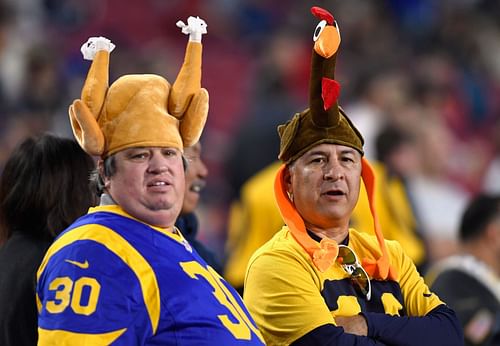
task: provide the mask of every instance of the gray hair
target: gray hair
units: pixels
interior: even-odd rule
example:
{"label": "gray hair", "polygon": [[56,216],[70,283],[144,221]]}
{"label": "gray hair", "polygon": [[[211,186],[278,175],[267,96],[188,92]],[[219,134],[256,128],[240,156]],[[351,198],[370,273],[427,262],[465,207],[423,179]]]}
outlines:
{"label": "gray hair", "polygon": [[113,176],[116,172],[116,159],[114,155],[112,155],[104,159],[103,164],[103,175],[102,177],[97,167],[91,174],[90,177],[91,182],[95,185],[96,191],[99,196],[103,193],[105,188],[104,177],[109,177]]}

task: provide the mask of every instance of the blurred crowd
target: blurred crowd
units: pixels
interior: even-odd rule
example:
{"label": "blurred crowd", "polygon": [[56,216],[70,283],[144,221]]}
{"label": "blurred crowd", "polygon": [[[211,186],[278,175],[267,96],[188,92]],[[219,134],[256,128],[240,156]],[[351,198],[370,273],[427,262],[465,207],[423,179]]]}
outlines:
{"label": "blurred crowd", "polygon": [[500,3],[496,0],[388,0],[374,1],[352,0],[307,1],[221,0],[86,0],[1,0],[0,8],[0,169],[13,147],[28,135],[47,130],[63,136],[72,136],[67,113],[68,104],[78,96],[90,63],[81,57],[80,46],[91,36],[106,36],[117,46],[111,57],[110,82],[125,73],[158,73],[173,82],[181,66],[186,40],[174,23],[196,14],[207,21],[208,33],[203,41],[203,85],[210,92],[210,110],[207,126],[203,135],[204,158],[209,172],[199,213],[201,238],[223,261],[229,205],[238,196],[242,183],[276,159],[279,146],[276,126],[307,106],[308,87],[312,36],[317,20],[308,12],[312,4],[331,10],[339,24],[342,40],[337,61],[336,78],[341,84],[340,103],[365,137],[368,158],[374,158],[376,136],[387,123],[396,126],[412,137],[414,155],[407,155],[409,188],[424,237],[444,238],[444,250],[439,256],[452,252],[460,215],[469,197],[480,191],[500,193],[500,25]]}

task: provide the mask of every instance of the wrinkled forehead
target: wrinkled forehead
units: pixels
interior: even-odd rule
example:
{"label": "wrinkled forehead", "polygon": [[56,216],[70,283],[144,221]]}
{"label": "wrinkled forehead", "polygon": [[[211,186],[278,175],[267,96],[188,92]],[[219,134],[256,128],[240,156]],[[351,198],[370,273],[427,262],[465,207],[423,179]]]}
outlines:
{"label": "wrinkled forehead", "polygon": [[315,146],[306,151],[305,153],[295,160],[295,162],[306,159],[309,157],[316,155],[323,155],[327,156],[344,154],[347,155],[352,155],[360,159],[361,159],[361,154],[355,149],[349,146],[337,144],[329,143],[323,143]]}
{"label": "wrinkled forehead", "polygon": [[132,147],[126,148],[117,152],[115,155],[125,155],[132,152],[149,151],[172,151],[177,153],[182,154],[182,152],[179,148],[171,146],[164,146],[166,147],[158,146],[138,146],[136,147]]}

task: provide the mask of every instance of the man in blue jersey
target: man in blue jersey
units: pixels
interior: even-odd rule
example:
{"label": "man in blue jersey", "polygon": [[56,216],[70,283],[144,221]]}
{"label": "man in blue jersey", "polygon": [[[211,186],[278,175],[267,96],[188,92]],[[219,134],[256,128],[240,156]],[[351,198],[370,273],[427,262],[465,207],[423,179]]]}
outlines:
{"label": "man in blue jersey", "polygon": [[[374,176],[370,165],[363,155],[363,137],[338,105],[339,84],[334,78],[335,56],[340,42],[339,29],[332,15],[324,9],[313,7],[312,12],[320,21],[314,33],[314,44],[310,85],[309,108],[297,114],[285,124],[278,127],[281,142],[279,158],[283,163],[276,175],[274,190],[279,209],[286,225],[270,240],[254,253],[248,264],[245,281],[244,300],[262,333],[267,345],[459,345],[464,342],[456,314],[428,289],[413,263],[396,241],[385,241],[379,228],[373,201]],[[365,184],[375,225],[375,236],[349,227],[350,217],[358,199],[361,177]]]}
{"label": "man in blue jersey", "polygon": [[201,34],[206,32],[206,25],[202,19],[190,17],[187,24],[177,23],[190,37],[183,65],[173,85],[158,75],[125,75],[108,87],[109,53],[115,46],[104,37],[92,38],[82,47],[83,56],[93,60],[79,100],[74,101],[69,110],[74,135],[87,153],[101,157],[98,163],[99,178],[104,191],[99,205],[77,220],[56,239],[47,252],[37,273],[37,291],[39,344],[91,345],[263,345],[263,339],[239,296],[197,253],[174,225],[182,207],[185,185],[183,148],[198,142],[208,111],[208,92],[201,87]]}

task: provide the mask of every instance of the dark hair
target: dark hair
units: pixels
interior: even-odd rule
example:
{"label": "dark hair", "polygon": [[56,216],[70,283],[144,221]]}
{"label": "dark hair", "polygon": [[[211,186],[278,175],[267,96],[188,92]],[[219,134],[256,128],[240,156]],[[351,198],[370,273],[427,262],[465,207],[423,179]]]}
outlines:
{"label": "dark hair", "polygon": [[387,125],[382,128],[376,137],[375,145],[376,149],[376,159],[382,162],[386,162],[389,156],[398,148],[402,145],[406,143],[410,143],[412,141],[412,137],[407,132],[400,128],[393,125]]}
{"label": "dark hair", "polygon": [[48,134],[28,138],[18,145],[11,154],[5,165],[0,182],[0,241],[8,239],[15,230],[44,238],[53,238],[68,226],[76,219],[87,212],[88,208],[96,203],[96,195],[90,184],[89,175],[94,166],[94,160],[83,151],[75,141]]}
{"label": "dark hair", "polygon": [[465,241],[479,237],[486,229],[489,224],[496,218],[500,218],[500,195],[479,194],[469,202],[462,216],[459,232],[460,240]]}

